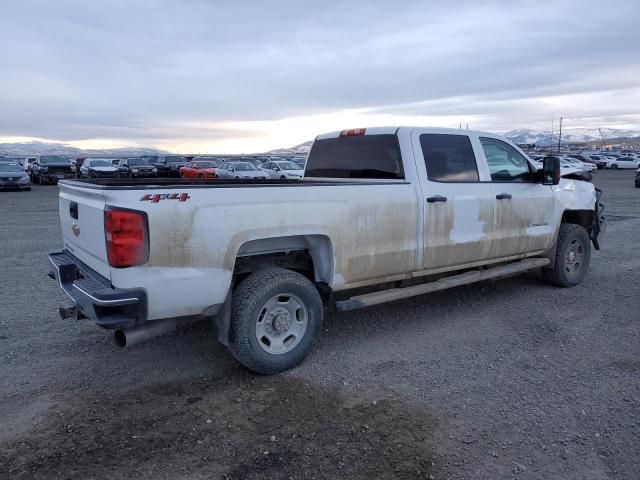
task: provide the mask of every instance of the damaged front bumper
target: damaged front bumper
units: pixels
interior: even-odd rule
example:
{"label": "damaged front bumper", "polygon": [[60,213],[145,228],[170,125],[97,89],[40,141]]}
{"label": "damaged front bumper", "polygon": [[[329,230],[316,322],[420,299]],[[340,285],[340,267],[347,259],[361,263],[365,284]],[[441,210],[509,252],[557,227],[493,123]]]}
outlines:
{"label": "damaged front bumper", "polygon": [[[50,254],[49,258],[52,269],[49,276],[57,281],[62,289],[74,304],[77,318],[86,317],[92,320],[98,325],[107,329],[120,329],[133,327],[146,322],[147,306],[146,292],[142,289],[119,289],[112,286],[109,280],[88,267],[69,252],[65,251]],[[61,314],[70,312],[70,309],[61,309]]]}

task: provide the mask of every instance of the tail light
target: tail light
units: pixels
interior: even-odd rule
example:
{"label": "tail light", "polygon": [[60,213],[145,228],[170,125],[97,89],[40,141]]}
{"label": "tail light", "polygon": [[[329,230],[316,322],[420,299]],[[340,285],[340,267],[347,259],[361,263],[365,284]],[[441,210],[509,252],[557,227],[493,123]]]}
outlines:
{"label": "tail light", "polygon": [[148,225],[146,213],[138,211],[121,209],[108,207],[104,212],[104,226],[108,261],[110,266],[120,268],[129,267],[143,264],[148,261],[149,251],[149,244]]}

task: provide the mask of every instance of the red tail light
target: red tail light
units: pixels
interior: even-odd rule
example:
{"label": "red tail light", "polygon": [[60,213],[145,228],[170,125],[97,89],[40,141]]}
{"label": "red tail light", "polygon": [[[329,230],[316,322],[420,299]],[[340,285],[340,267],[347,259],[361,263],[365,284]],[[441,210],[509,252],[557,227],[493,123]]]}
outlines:
{"label": "red tail light", "polygon": [[351,136],[361,136],[365,135],[367,129],[363,128],[358,128],[356,129],[352,129],[344,130],[340,132],[340,137]]}
{"label": "red tail light", "polygon": [[144,212],[112,208],[107,208],[104,212],[104,226],[108,261],[111,267],[124,268],[143,264],[148,262],[149,248],[147,216]]}

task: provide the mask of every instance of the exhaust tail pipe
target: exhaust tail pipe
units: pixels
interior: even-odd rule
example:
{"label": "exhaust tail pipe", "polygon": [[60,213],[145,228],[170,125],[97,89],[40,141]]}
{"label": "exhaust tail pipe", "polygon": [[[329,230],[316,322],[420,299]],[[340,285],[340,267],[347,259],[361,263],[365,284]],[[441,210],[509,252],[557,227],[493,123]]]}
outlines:
{"label": "exhaust tail pipe", "polygon": [[148,323],[141,326],[128,329],[119,329],[114,332],[114,340],[116,345],[122,348],[127,348],[150,339],[164,334],[177,329],[193,322],[198,318],[193,318],[181,319],[173,318],[146,322]]}

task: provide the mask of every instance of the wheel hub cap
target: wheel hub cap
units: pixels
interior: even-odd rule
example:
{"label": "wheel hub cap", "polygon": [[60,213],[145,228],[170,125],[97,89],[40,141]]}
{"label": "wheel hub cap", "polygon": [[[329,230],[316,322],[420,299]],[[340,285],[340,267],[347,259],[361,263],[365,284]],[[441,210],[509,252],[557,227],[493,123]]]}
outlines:
{"label": "wheel hub cap", "polygon": [[584,250],[583,243],[577,240],[573,240],[570,244],[566,254],[566,271],[570,274],[575,274],[580,271],[583,262]]}
{"label": "wheel hub cap", "polygon": [[276,295],[267,301],[259,311],[255,326],[255,336],[261,348],[271,354],[284,354],[295,348],[302,339],[306,331],[308,322],[308,310],[300,298],[293,294],[285,293]]}

